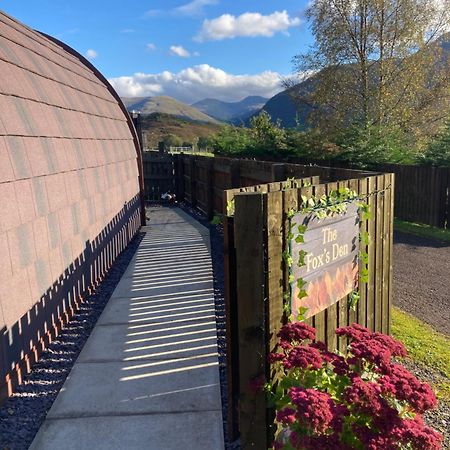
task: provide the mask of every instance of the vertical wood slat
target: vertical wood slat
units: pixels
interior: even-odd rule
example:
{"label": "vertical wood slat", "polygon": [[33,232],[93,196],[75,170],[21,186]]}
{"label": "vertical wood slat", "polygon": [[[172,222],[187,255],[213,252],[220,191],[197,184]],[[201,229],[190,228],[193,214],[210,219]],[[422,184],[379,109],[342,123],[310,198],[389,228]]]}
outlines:
{"label": "vertical wood slat", "polygon": [[[358,304],[358,323],[364,326],[367,326],[367,309],[368,287],[368,283],[364,282],[364,283],[359,282],[359,288],[360,298]],[[358,190],[360,197],[364,198],[368,191],[368,179],[359,179],[358,182]],[[368,232],[368,222],[364,220],[361,224],[360,230],[363,234]],[[363,243],[360,243],[360,250],[368,254],[368,247],[367,245],[363,247]],[[362,268],[360,263],[360,270]]]}
{"label": "vertical wood slat", "polygon": [[[358,321],[358,310],[357,306],[353,309],[349,308],[348,311],[348,324],[350,325],[353,323],[357,323]],[[358,191],[359,191],[359,185],[358,180],[354,179],[353,180],[349,180],[346,184],[349,189],[356,192],[360,195]],[[358,242],[357,240],[356,245],[360,245],[359,241]],[[356,238],[359,240],[359,236]],[[361,227],[360,230],[361,232]]]}
{"label": "vertical wood slat", "polygon": [[[239,354],[237,300],[236,283],[236,258],[234,236],[234,219],[225,214],[223,219],[224,241],[224,291],[226,316],[227,358],[227,396],[228,400],[227,421],[227,430],[229,439],[232,441],[237,440],[239,433],[238,425],[239,421],[238,413],[239,391]],[[230,191],[225,191],[224,202],[224,210],[226,213],[226,205],[232,195]]]}
{"label": "vertical wood slat", "polygon": [[246,301],[238,301],[239,333],[239,361],[240,401],[239,416],[241,445],[241,449],[267,449],[266,428],[266,401],[264,392],[255,392],[251,387],[251,381],[266,375],[266,352],[265,319],[266,315],[264,298],[266,298],[264,251],[265,241],[264,237],[265,229],[266,200],[264,195],[259,193],[246,193],[235,196],[235,208],[234,231],[236,254],[237,298]]}
{"label": "vertical wood slat", "polygon": [[375,284],[375,276],[374,272],[375,262],[375,222],[374,218],[376,217],[375,202],[374,195],[370,195],[376,190],[375,178],[371,176],[368,180],[368,196],[367,201],[372,217],[368,222],[369,245],[368,248],[368,269],[369,273],[367,285],[366,310],[367,327],[373,331],[375,324],[374,309],[375,293],[374,288]]}
{"label": "vertical wood slat", "polygon": [[386,174],[384,177],[384,186],[385,190],[384,195],[383,245],[383,253],[384,257],[382,271],[382,327],[381,331],[386,334],[389,334],[390,330],[390,319],[391,297],[390,299],[391,281],[390,276],[392,269],[392,248],[393,232],[392,228],[393,222],[391,200],[393,185],[393,174]]}
{"label": "vertical wood slat", "polygon": [[283,252],[283,196],[281,191],[267,193],[267,232],[268,236],[267,243],[268,271],[268,312],[269,334],[269,351],[274,350],[277,342],[276,335],[280,329],[283,323],[284,314],[283,309],[284,282],[283,277],[283,259],[279,257]]}
{"label": "vertical wood slat", "polygon": [[[290,210],[297,210],[299,206],[298,195],[296,189],[289,189],[282,191],[283,197],[283,248],[282,246],[283,251],[288,249],[287,235],[289,228],[289,223],[288,214]],[[284,292],[288,293],[290,292],[289,277],[289,269],[287,265],[283,260],[284,284]],[[283,259],[281,254],[280,257]]]}
{"label": "vertical wood slat", "polygon": [[[298,208],[302,208],[302,198],[303,196],[307,198],[307,199],[311,198],[313,190],[312,186],[308,186],[306,187],[302,187],[298,189],[297,200],[298,204]],[[306,325],[314,326],[314,317],[310,317],[305,320]],[[293,255],[294,261],[294,265],[298,255]],[[317,182],[318,184],[319,180],[317,177]]]}
{"label": "vertical wood slat", "polygon": [[375,225],[376,229],[375,233],[375,266],[374,270],[375,296],[374,304],[375,310],[375,330],[381,332],[382,328],[383,288],[382,281],[383,283],[383,270],[382,272],[384,257],[384,243],[383,245],[384,238],[383,234],[384,216],[384,175],[376,176],[376,190],[379,192],[375,195],[376,209],[373,214],[376,214],[375,221]]}

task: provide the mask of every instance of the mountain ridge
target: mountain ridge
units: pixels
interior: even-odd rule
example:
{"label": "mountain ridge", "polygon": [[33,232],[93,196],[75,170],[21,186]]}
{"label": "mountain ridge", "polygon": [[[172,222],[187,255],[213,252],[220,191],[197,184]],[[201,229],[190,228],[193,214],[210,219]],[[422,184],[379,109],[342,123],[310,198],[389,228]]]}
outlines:
{"label": "mountain ridge", "polygon": [[254,96],[248,96],[241,100],[236,102],[227,102],[213,98],[206,98],[191,105],[200,111],[220,121],[235,123],[243,122],[256,111],[262,108],[269,99],[265,97],[252,95]]}
{"label": "mountain ridge", "polygon": [[141,114],[146,115],[157,113],[172,115],[181,119],[188,120],[195,122],[206,123],[219,123],[217,120],[202,112],[190,105],[188,105],[169,96],[153,96],[151,97],[122,97],[122,100],[128,111],[138,110]]}

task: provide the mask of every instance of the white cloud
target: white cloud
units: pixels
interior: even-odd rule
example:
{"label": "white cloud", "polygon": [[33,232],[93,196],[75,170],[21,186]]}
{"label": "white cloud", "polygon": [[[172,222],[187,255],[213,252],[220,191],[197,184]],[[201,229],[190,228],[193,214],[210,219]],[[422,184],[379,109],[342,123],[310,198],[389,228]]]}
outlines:
{"label": "white cloud", "polygon": [[190,16],[194,16],[202,14],[205,6],[214,5],[218,4],[218,0],[193,0],[193,1],[175,8],[172,11],[176,13]]}
{"label": "white cloud", "polygon": [[98,54],[95,50],[91,49],[88,49],[85,54],[86,57],[91,60],[95,59],[98,55]]}
{"label": "white cloud", "polygon": [[120,33],[124,34],[128,34],[136,32],[135,31],[135,30],[130,28],[126,28],[121,30],[120,29]]}
{"label": "white cloud", "polygon": [[248,12],[239,16],[235,16],[228,14],[224,14],[212,20],[204,20],[202,28],[195,39],[199,41],[231,39],[237,37],[254,37],[259,36],[270,37],[279,32],[285,32],[291,27],[299,26],[301,22],[299,17],[290,17],[286,10],[280,11],[276,11],[269,15],[263,15],[259,13],[254,13]]}
{"label": "white cloud", "polygon": [[170,47],[170,51],[171,55],[176,56],[182,57],[183,58],[187,58],[191,56],[190,52],[185,49],[184,47],[180,46],[174,46],[174,45]]}
{"label": "white cloud", "polygon": [[238,75],[230,74],[218,68],[212,67],[206,64],[202,64],[187,68],[177,73],[166,71],[154,74],[137,73],[131,76],[125,76],[108,79],[120,96],[127,97],[166,95],[173,97],[187,103],[191,103],[206,98],[211,97],[226,101],[237,101],[249,95],[258,95],[270,97],[283,89],[280,82],[281,76],[277,72],[267,71],[252,75]]}
{"label": "white cloud", "polygon": [[156,45],[153,43],[148,43],[146,46],[148,50],[152,51],[156,50]]}

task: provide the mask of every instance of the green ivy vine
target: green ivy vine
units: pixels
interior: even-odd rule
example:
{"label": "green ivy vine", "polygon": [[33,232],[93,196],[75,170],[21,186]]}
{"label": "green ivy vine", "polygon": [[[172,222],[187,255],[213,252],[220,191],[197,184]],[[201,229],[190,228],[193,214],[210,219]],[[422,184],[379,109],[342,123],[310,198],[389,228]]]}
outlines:
{"label": "green ivy vine", "polygon": [[[288,317],[289,321],[293,321],[291,306],[291,285],[295,281],[292,269],[294,263],[299,267],[305,266],[306,251],[300,250],[298,260],[295,262],[292,254],[291,241],[294,240],[298,243],[304,243],[304,236],[307,230],[307,226],[302,224],[293,228],[292,219],[296,213],[311,214],[320,220],[338,215],[342,215],[347,212],[347,208],[350,203],[356,202],[361,221],[365,221],[371,218],[369,205],[365,202],[365,198],[359,197],[356,192],[347,188],[340,188],[325,195],[311,197],[301,196],[301,205],[299,209],[292,209],[287,213],[288,220],[287,247],[282,255],[289,272],[289,287],[288,291],[284,293],[284,311]],[[364,250],[367,246],[369,242],[369,236],[367,232],[361,231],[359,234],[359,240],[362,244],[359,253],[360,268],[359,275],[359,287],[368,281],[368,253]],[[300,300],[308,296],[306,288],[307,283],[303,278],[299,278],[296,282],[299,291],[298,298]],[[351,309],[355,311],[360,297],[359,290],[354,290],[349,296],[348,304]],[[300,307],[296,320],[303,321],[308,308]]]}

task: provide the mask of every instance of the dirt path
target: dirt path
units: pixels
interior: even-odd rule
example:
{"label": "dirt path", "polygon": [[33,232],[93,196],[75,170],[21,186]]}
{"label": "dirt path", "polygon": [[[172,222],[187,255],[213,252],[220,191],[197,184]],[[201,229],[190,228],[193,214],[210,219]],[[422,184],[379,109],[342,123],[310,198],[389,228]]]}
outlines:
{"label": "dirt path", "polygon": [[450,335],[450,243],[444,243],[434,240],[400,232],[396,232],[394,236],[394,288],[393,301],[394,305],[424,321],[432,326],[438,331]]}

